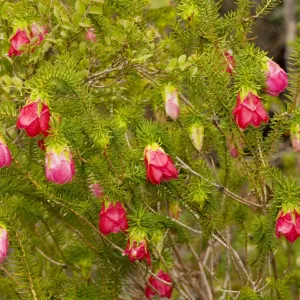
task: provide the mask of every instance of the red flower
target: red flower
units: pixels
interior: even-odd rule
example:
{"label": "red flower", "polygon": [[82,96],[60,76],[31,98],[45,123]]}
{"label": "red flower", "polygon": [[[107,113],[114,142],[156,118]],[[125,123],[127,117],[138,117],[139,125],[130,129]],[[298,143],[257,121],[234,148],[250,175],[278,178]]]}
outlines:
{"label": "red flower", "polygon": [[98,36],[94,33],[95,29],[93,28],[89,28],[88,31],[87,31],[85,36],[87,40],[90,40],[92,42],[96,42],[96,37]]}
{"label": "red flower", "polygon": [[268,116],[263,106],[259,97],[253,92],[249,91],[248,93],[244,92],[240,92],[237,97],[237,103],[235,108],[233,112],[234,117],[237,124],[241,129],[244,129],[251,124],[257,128],[262,122],[268,123]]}
{"label": "red flower", "polygon": [[120,230],[124,232],[128,229],[128,223],[126,215],[126,211],[123,206],[120,202],[116,202],[118,203],[109,203],[107,207],[106,207],[105,203],[102,204],[102,208],[100,213],[99,216],[100,217],[99,222],[99,230],[105,235],[107,235],[111,233],[118,233]]}
{"label": "red flower", "polygon": [[123,255],[127,255],[129,258],[131,262],[133,262],[137,260],[141,260],[146,259],[147,262],[150,267],[151,264],[151,260],[150,253],[148,250],[148,245],[147,240],[143,240],[138,243],[136,242],[138,241],[134,241],[131,243],[129,239],[126,248],[123,253]]}
{"label": "red flower", "polygon": [[72,179],[75,173],[75,168],[74,163],[70,149],[66,146],[47,147],[46,151],[45,168],[46,177],[48,181],[53,182],[57,184],[64,184],[72,181]]}
{"label": "red flower", "polygon": [[33,38],[37,38],[37,40],[32,44],[37,45],[38,45],[43,41],[46,34],[48,33],[45,26],[41,26],[35,23],[31,25],[31,28],[29,28],[22,30],[19,28],[10,40],[11,43],[8,54],[10,57],[15,56],[19,56],[24,53],[25,50],[20,48],[26,44],[30,44]]}
{"label": "red flower", "polygon": [[267,85],[267,93],[272,96],[277,96],[282,92],[284,91],[288,84],[288,80],[286,72],[276,63],[270,59],[267,62],[267,73],[266,71],[267,77],[266,83]]}
{"label": "red flower", "polygon": [[10,167],[12,160],[12,156],[10,151],[6,144],[6,143],[2,135],[0,133],[0,169],[4,167]]}
{"label": "red flower", "polygon": [[276,234],[279,239],[283,234],[287,240],[292,243],[296,240],[299,235],[300,237],[300,216],[297,212],[296,209],[294,212],[288,211],[290,212],[285,213],[281,211],[277,219],[276,224]]}
{"label": "red flower", "polygon": [[226,59],[227,65],[226,72],[230,73],[231,75],[233,71],[233,70],[235,67],[235,62],[234,57],[228,52],[230,51],[226,51],[224,54]]}
{"label": "red flower", "polygon": [[[150,299],[157,294],[158,291],[160,297],[165,297],[170,299],[172,294],[172,286],[164,283],[159,280],[153,276],[151,276],[148,281],[150,285],[147,286],[145,290],[145,294],[148,299]],[[159,278],[167,282],[171,283],[171,279],[169,275],[161,270],[159,270],[159,272],[155,275]]]}
{"label": "red flower", "polygon": [[46,136],[48,135],[50,116],[50,112],[48,106],[39,101],[29,103],[22,108],[18,117],[17,126],[20,129],[25,129],[26,133],[31,137],[35,137],[41,133]]}
{"label": "red flower", "polygon": [[155,184],[159,184],[163,181],[164,182],[168,182],[173,178],[178,179],[178,172],[175,167],[172,160],[157,143],[153,143],[153,144],[146,147],[144,151],[144,161],[147,171],[147,178],[151,183]]}

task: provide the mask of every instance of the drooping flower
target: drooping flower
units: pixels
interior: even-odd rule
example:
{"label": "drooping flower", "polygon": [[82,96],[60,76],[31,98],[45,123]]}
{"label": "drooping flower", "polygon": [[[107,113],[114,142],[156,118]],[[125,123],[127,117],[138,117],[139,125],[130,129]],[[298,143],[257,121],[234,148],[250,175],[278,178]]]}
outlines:
{"label": "drooping flower", "polygon": [[166,113],[172,120],[176,120],[179,117],[180,111],[178,96],[178,92],[176,88],[176,87],[169,85],[164,89],[163,93],[162,93],[165,105],[165,109]]}
{"label": "drooping flower", "polygon": [[194,124],[188,128],[190,138],[194,146],[199,152],[202,150],[204,137],[204,128],[203,124],[199,124]]}
{"label": "drooping flower", "polygon": [[285,90],[288,84],[288,78],[286,72],[276,63],[270,59],[268,59],[266,63],[266,69],[267,69],[266,73],[266,77],[267,93],[272,96],[277,96]]}
{"label": "drooping flower", "polygon": [[48,146],[46,149],[45,170],[47,180],[54,183],[59,184],[64,184],[72,181],[72,179],[75,173],[75,168],[74,163],[70,149],[66,145],[62,146],[58,145],[53,147]]}
{"label": "drooping flower", "polygon": [[17,124],[18,129],[25,129],[26,133],[31,137],[34,137],[40,134],[47,136],[49,129],[50,114],[49,107],[45,104],[38,100],[39,101],[30,102],[23,107],[22,108],[18,117]]}
{"label": "drooping flower", "polygon": [[0,169],[4,167],[10,167],[12,160],[12,156],[10,151],[6,143],[2,134],[0,134]]}
{"label": "drooping flower", "polygon": [[234,58],[232,54],[232,51],[229,50],[224,53],[226,60],[227,64],[226,71],[227,72],[231,74],[232,74],[233,70],[235,67],[235,62]]}
{"label": "drooping flower", "polygon": [[292,124],[290,130],[290,135],[293,148],[295,152],[300,152],[300,125],[298,124]]}
{"label": "drooping flower", "polygon": [[117,233],[121,231],[125,232],[128,228],[128,223],[126,213],[126,211],[124,207],[120,202],[114,203],[109,202],[111,203],[106,204],[104,203],[102,204],[102,208],[99,215],[99,230],[105,235],[107,235],[111,233]]}
{"label": "drooping flower", "polygon": [[144,151],[144,162],[146,167],[147,173],[147,178],[151,183],[155,184],[159,184],[162,182],[168,182],[173,178],[178,179],[178,172],[175,167],[172,160],[156,142],[152,144],[147,146]]}
{"label": "drooping flower", "polygon": [[252,125],[258,127],[263,122],[268,123],[268,115],[263,106],[261,102],[261,99],[257,96],[256,92],[252,90],[253,91],[241,91],[237,96],[237,101],[236,106],[233,112],[234,117],[237,124],[241,129],[245,129],[247,126]]}
{"label": "drooping flower", "polygon": [[[149,280],[148,278],[149,286],[148,284],[145,290],[145,294],[148,299],[150,299],[158,293],[161,298],[165,297],[170,299],[172,294],[172,289],[173,291],[172,285],[168,285],[162,282],[158,279],[153,276],[150,276]],[[157,277],[171,284],[171,279],[168,273],[163,272],[165,271],[159,270],[156,274]]]}
{"label": "drooping flower", "polygon": [[292,211],[285,212],[281,211],[280,212],[276,222],[276,234],[279,239],[283,234],[287,240],[292,243],[300,236],[300,216],[296,210]]}
{"label": "drooping flower", "polygon": [[18,28],[15,34],[11,37],[10,42],[11,43],[8,54],[10,57],[15,56],[19,56],[23,54],[25,50],[23,46],[27,44],[38,45],[44,40],[46,34],[48,33],[45,26],[41,26],[35,23],[32,24],[32,25],[27,28],[23,29]]}
{"label": "drooping flower", "polygon": [[89,28],[86,33],[85,38],[86,36],[86,40],[88,40],[92,42],[96,42],[97,39],[96,38],[97,36],[95,32],[94,34],[95,29],[93,28]]}
{"label": "drooping flower", "polygon": [[95,198],[99,198],[104,195],[103,190],[103,189],[100,185],[99,183],[93,183],[89,185],[89,187],[91,191]]}
{"label": "drooping flower", "polygon": [[8,237],[8,233],[6,229],[2,226],[0,224],[0,263],[2,263],[7,256],[8,252],[9,241]]}
{"label": "drooping flower", "polygon": [[138,243],[135,239],[134,241],[128,240],[126,247],[126,248],[123,253],[123,255],[127,255],[130,261],[133,262],[137,260],[141,261],[141,260],[145,259],[150,267],[151,263],[151,260],[150,253],[148,250],[148,244],[146,239],[143,240],[142,240]]}

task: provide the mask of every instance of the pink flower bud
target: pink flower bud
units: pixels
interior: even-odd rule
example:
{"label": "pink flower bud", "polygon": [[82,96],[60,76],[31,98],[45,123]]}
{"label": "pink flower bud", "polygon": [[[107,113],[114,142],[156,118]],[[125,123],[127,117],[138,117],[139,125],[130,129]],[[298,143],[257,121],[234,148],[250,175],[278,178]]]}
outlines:
{"label": "pink flower bud", "polygon": [[53,182],[57,184],[64,184],[72,181],[72,179],[75,173],[75,168],[71,152],[69,148],[65,145],[66,146],[47,147],[46,151],[45,168],[46,177],[48,181]]}
{"label": "pink flower bud", "polygon": [[190,138],[195,148],[200,152],[202,149],[204,137],[204,126],[201,124],[195,124],[191,126],[188,128]]}
{"label": "pink flower bud", "polygon": [[12,156],[10,151],[6,144],[6,143],[3,136],[0,133],[0,169],[4,167],[10,167],[12,160]]}
{"label": "pink flower bud", "polygon": [[269,59],[266,64],[267,64],[267,69],[266,73],[267,77],[266,83],[267,87],[267,93],[272,96],[277,96],[286,89],[286,88],[288,84],[288,80],[286,72],[276,63],[270,59]]}
{"label": "pink flower bud", "polygon": [[163,92],[163,97],[165,104],[165,109],[166,113],[172,120],[176,120],[179,116],[180,112],[179,107],[178,93],[177,89],[173,86],[168,85]]}
{"label": "pink flower bud", "polygon": [[0,263],[2,263],[7,256],[8,252],[8,248],[9,244],[8,234],[7,230],[0,225]]}
{"label": "pink flower bud", "polygon": [[231,74],[232,74],[233,70],[235,67],[235,62],[234,58],[230,52],[233,52],[229,50],[224,53],[226,59],[227,65],[226,72],[230,73]]}
{"label": "pink flower bud", "polygon": [[92,183],[94,184],[90,184],[89,187],[91,191],[95,198],[99,198],[103,196],[104,195],[103,190],[103,189],[100,185],[99,183]]}
{"label": "pink flower bud", "polygon": [[[158,293],[161,298],[165,297],[169,299],[171,298],[172,292],[172,285],[168,285],[160,281],[156,278],[154,276],[150,276],[148,280],[149,284],[146,288],[145,290],[145,294],[148,299],[150,299]],[[167,282],[171,283],[171,279],[168,273],[163,272],[165,271],[159,270],[156,274],[157,277]]]}
{"label": "pink flower bud", "polygon": [[252,125],[258,127],[263,122],[268,123],[268,115],[265,110],[262,104],[260,99],[255,92],[250,90],[249,92],[241,91],[237,96],[237,101],[236,106],[233,112],[234,117],[237,124],[241,129],[245,129],[247,126]]}
{"label": "pink flower bud", "polygon": [[297,239],[300,234],[300,216],[296,210],[285,213],[281,210],[277,219],[276,224],[276,234],[279,239],[283,234],[287,240],[292,243]]}
{"label": "pink flower bud", "polygon": [[86,36],[86,40],[88,40],[92,42],[96,42],[96,37],[98,36],[94,33],[95,29],[93,28],[89,28],[86,33],[85,38]]}
{"label": "pink flower bud", "polygon": [[46,34],[48,34],[48,32],[46,28],[46,26],[42,26],[36,23],[33,23],[31,26],[31,30],[32,38],[38,38],[36,45],[39,45],[45,38]]}
{"label": "pink flower bud", "polygon": [[40,101],[35,101],[26,105],[22,108],[18,117],[17,126],[20,129],[25,129],[26,133],[31,137],[34,137],[40,134],[47,136],[49,128],[50,114],[49,107]]}
{"label": "pink flower bud", "polygon": [[295,152],[300,152],[300,125],[298,124],[293,124],[290,129],[290,135],[293,148]]}
{"label": "pink flower bud", "polygon": [[173,178],[178,179],[178,172],[175,167],[172,160],[157,143],[153,143],[153,144],[146,147],[144,151],[144,161],[147,171],[147,178],[151,183],[155,184],[159,184],[162,182],[168,182]]}
{"label": "pink flower bud", "polygon": [[137,260],[141,261],[141,260],[145,259],[150,267],[151,263],[151,260],[150,253],[148,250],[148,245],[147,240],[144,239],[138,243],[134,240],[132,243],[129,239],[126,248],[123,253],[123,255],[127,255],[128,256],[130,261],[133,262]]}
{"label": "pink flower bud", "polygon": [[110,203],[106,204],[104,203],[102,204],[102,208],[99,215],[99,231],[105,235],[107,235],[111,233],[117,233],[121,231],[125,232],[128,228],[128,223],[126,213],[126,211],[123,206],[120,202],[116,202],[118,203]]}

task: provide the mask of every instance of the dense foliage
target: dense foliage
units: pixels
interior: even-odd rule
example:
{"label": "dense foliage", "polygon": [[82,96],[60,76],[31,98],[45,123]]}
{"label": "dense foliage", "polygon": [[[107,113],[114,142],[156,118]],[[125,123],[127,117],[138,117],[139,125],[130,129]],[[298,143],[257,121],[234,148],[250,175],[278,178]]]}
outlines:
{"label": "dense foliage", "polygon": [[[220,14],[221,2],[212,0],[0,0],[0,299],[141,299],[161,296],[176,299],[291,299],[299,296],[299,280],[297,239],[300,234],[300,187],[296,177],[298,159],[294,151],[300,152],[300,115],[299,111],[300,73],[300,40],[295,41],[289,76],[258,47],[250,36],[254,23],[268,14],[280,3],[275,0],[235,0],[234,10]],[[281,164],[277,163],[277,157],[283,157]]]}

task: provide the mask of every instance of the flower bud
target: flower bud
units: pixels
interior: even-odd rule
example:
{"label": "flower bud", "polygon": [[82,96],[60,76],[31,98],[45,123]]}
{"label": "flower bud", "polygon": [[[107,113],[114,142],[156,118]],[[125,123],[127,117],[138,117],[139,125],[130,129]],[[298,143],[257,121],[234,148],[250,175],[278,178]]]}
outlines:
{"label": "flower bud", "polygon": [[188,128],[190,138],[195,148],[200,152],[202,149],[204,137],[204,126],[201,124],[195,124],[191,126]]}
{"label": "flower bud", "polygon": [[233,70],[235,67],[235,62],[234,58],[232,54],[232,51],[229,50],[224,53],[226,59],[227,65],[226,72],[230,73],[231,75],[233,71]]}
{"label": "flower bud", "polygon": [[127,255],[130,261],[133,262],[137,260],[141,261],[141,260],[145,259],[146,260],[148,265],[150,266],[151,264],[151,260],[150,253],[148,250],[148,243],[146,239],[144,239],[139,242],[135,241],[137,240],[132,241],[128,240],[126,247],[126,248],[123,253],[123,255]]}
{"label": "flower bud", "polygon": [[96,42],[96,37],[98,36],[94,33],[95,29],[93,28],[89,28],[86,33],[85,38],[86,36],[86,40],[88,40],[92,42]]}
{"label": "flower bud", "polygon": [[75,173],[75,168],[74,163],[71,152],[67,145],[61,146],[60,145],[52,147],[48,146],[46,149],[45,170],[47,180],[54,183],[59,184],[64,184],[72,181],[72,179]]}
{"label": "flower bud", "polygon": [[93,183],[89,185],[89,187],[92,193],[95,198],[99,198],[103,196],[104,195],[103,190],[103,189],[100,185],[99,183]]}
{"label": "flower bud", "polygon": [[7,256],[8,252],[9,241],[8,237],[8,233],[6,229],[2,226],[0,224],[0,263],[2,263]]}
{"label": "flower bud", "polygon": [[23,107],[22,108],[18,117],[17,124],[18,129],[25,129],[26,133],[31,137],[34,137],[40,134],[47,136],[48,134],[49,128],[50,114],[49,107],[43,103],[39,100],[37,101],[31,102]]}
{"label": "flower bud", "polygon": [[4,167],[10,167],[12,160],[12,156],[10,151],[6,144],[6,143],[2,134],[0,134],[0,169]]}
{"label": "flower bud", "polygon": [[266,58],[266,64],[265,69],[267,69],[266,74],[267,79],[266,80],[267,89],[267,93],[272,96],[277,96],[285,90],[288,84],[288,78],[286,72],[276,63],[270,59]]}
{"label": "flower bud", "polygon": [[292,124],[291,128],[290,129],[290,135],[293,148],[295,152],[300,152],[300,125],[298,124]]}
{"label": "flower bud", "polygon": [[178,172],[175,167],[172,160],[156,142],[152,144],[147,146],[144,151],[144,162],[146,167],[147,173],[147,179],[153,184],[159,184],[162,182],[168,182],[173,178],[178,179]]}
{"label": "flower bud", "polygon": [[168,85],[163,92],[163,97],[165,104],[165,109],[166,113],[172,120],[176,120],[179,116],[180,112],[179,107],[178,92],[176,88],[174,86]]}
{"label": "flower bud", "polygon": [[109,202],[111,203],[104,203],[102,204],[102,208],[99,215],[99,229],[102,234],[107,235],[111,233],[117,233],[121,231],[125,232],[128,228],[128,223],[126,213],[126,211],[124,207],[120,202],[114,203]]}
{"label": "flower bud", "polygon": [[233,112],[234,117],[237,124],[241,129],[245,129],[247,126],[252,125],[258,127],[263,122],[268,123],[268,115],[265,110],[261,102],[261,100],[253,90],[247,91],[242,90],[238,93],[236,106]]}
{"label": "flower bud", "polygon": [[[148,280],[149,284],[146,288],[145,290],[145,294],[148,299],[151,299],[153,295],[154,296],[158,294],[161,298],[165,297],[169,299],[171,298],[173,287],[172,289],[172,285],[168,285],[162,282],[155,277],[154,276],[150,276]],[[171,279],[168,273],[166,273],[162,270],[159,270],[156,274],[157,277],[167,282],[172,283]]]}
{"label": "flower bud", "polygon": [[283,234],[287,240],[292,243],[297,239],[300,234],[300,216],[296,210],[292,211],[287,211],[286,213],[281,210],[277,219],[276,224],[276,234],[279,239]]}

